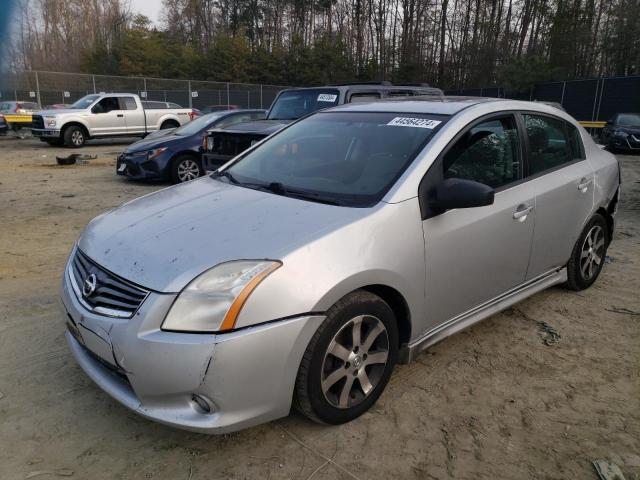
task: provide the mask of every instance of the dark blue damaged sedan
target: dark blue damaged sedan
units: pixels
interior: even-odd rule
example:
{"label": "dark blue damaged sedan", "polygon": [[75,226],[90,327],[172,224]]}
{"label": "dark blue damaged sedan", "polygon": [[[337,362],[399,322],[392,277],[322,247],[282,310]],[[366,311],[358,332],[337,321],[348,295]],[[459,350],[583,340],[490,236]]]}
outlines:
{"label": "dark blue damaged sedan", "polygon": [[226,110],[204,115],[178,128],[169,130],[162,130],[130,145],[117,159],[117,174],[138,180],[168,180],[174,183],[180,183],[194,179],[204,174],[201,158],[201,145],[208,129],[222,129],[239,123],[264,119],[266,114],[265,110]]}

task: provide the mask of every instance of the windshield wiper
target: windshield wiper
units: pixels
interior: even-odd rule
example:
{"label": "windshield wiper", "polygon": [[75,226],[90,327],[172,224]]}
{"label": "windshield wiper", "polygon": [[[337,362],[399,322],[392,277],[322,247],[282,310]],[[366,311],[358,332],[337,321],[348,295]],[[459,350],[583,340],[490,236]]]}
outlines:
{"label": "windshield wiper", "polygon": [[319,194],[305,190],[288,187],[279,182],[271,182],[270,184],[261,186],[262,188],[271,192],[279,195],[322,203],[331,205],[342,206],[343,204],[336,200],[326,198]]}
{"label": "windshield wiper", "polygon": [[231,173],[226,170],[222,171],[215,171],[212,175],[213,178],[223,177],[227,178],[230,182],[236,185],[240,185],[242,183],[236,179]]}

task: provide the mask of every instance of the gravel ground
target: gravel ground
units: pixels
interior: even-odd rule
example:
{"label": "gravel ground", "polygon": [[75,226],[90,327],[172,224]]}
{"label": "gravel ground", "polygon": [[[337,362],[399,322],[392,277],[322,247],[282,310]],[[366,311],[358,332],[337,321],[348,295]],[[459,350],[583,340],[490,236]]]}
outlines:
{"label": "gravel ground", "polygon": [[[165,185],[132,183],[115,176],[115,156],[125,145],[112,141],[90,144],[81,152],[99,155],[85,165],[56,167],[55,154],[69,155],[70,150],[49,147],[35,139],[0,138],[0,414],[0,479],[52,478],[101,479],[168,479],[321,478],[522,479],[596,479],[591,460],[603,458],[619,464],[628,479],[640,479],[640,156],[623,156],[624,194],[608,265],[593,288],[577,293],[553,287],[427,350],[411,365],[399,366],[385,392],[373,410],[350,424],[334,428],[312,424],[298,414],[258,427],[225,436],[207,436],[171,429],[143,419],[126,410],[97,388],[73,361],[63,337],[64,322],[58,306],[58,291],[65,258],[85,223],[98,214]],[[554,342],[545,325],[556,330],[561,337]]]}

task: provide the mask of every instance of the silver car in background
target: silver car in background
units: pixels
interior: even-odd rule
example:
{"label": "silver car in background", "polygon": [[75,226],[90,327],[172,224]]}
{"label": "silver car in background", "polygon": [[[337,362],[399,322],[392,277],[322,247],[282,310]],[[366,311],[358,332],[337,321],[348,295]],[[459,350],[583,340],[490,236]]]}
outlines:
{"label": "silver car in background", "polygon": [[64,275],[62,298],[68,330],[65,336],[78,363],[101,388],[127,407],[148,418],[177,427],[209,433],[229,432],[287,415],[293,404],[311,419],[331,425],[351,421],[369,409],[384,390],[396,362],[409,362],[426,347],[547,287],[563,283],[573,291],[588,288],[600,273],[612,234],[620,183],[620,168],[614,156],[598,148],[584,129],[567,113],[539,103],[489,99],[429,98],[342,106],[319,112],[291,125],[240,155],[210,176],[141,197],[94,219],[85,229],[71,253]]}

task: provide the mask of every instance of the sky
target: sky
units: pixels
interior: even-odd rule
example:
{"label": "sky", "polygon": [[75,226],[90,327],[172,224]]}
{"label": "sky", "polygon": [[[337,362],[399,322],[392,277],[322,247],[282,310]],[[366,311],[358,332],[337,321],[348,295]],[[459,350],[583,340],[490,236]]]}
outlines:
{"label": "sky", "polygon": [[154,24],[158,25],[160,21],[159,17],[160,9],[161,11],[162,0],[130,0],[131,10],[135,12],[141,13],[148,17]]}

